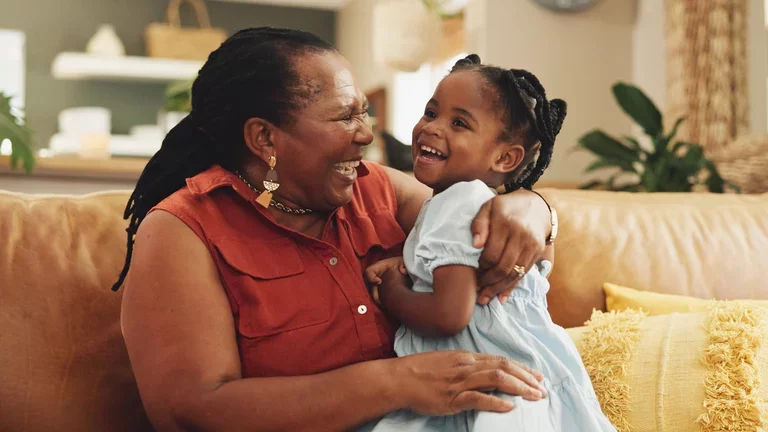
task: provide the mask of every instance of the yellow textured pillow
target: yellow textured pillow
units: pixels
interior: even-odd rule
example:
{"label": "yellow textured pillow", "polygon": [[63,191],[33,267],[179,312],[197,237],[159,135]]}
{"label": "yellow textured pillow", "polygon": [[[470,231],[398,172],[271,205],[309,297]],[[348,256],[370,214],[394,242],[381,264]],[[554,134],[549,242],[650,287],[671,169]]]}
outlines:
{"label": "yellow textured pillow", "polygon": [[713,432],[717,431],[756,432],[768,427],[764,411],[768,393],[768,364],[768,345],[765,340],[768,323],[764,308],[733,302],[716,302],[709,312],[690,314],[671,314],[648,317],[643,313],[635,310],[607,313],[595,311],[585,327],[566,329],[579,350],[603,410],[620,432]]}
{"label": "yellow textured pillow", "polygon": [[[651,315],[661,315],[675,312],[682,313],[706,312],[720,301],[678,295],[664,294],[647,291],[642,291],[606,282],[603,286],[605,294],[607,311],[622,311],[628,309],[642,310]],[[735,302],[768,308],[768,300],[739,300]]]}

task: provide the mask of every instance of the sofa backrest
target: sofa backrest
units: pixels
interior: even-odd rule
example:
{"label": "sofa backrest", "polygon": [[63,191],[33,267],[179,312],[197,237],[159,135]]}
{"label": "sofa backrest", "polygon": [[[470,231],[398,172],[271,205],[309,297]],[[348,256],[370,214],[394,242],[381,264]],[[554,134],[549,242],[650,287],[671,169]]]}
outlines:
{"label": "sofa backrest", "polygon": [[24,195],[0,192],[0,366],[0,431],[145,431],[151,429],[142,408],[121,333],[119,319],[121,292],[115,293],[110,290],[124,260],[127,223],[121,219],[128,193],[103,193],[76,197]]}
{"label": "sofa backrest", "polygon": [[588,319],[593,309],[604,309],[603,283],[610,282],[643,290],[716,299],[768,298],[768,285],[765,273],[768,268],[768,195],[747,195],[691,193],[648,194],[546,189],[541,191],[558,211],[560,230],[556,243],[555,265],[550,280],[549,308],[554,321],[566,327],[580,326]]}
{"label": "sofa backrest", "polygon": [[[126,222],[121,218],[128,192],[112,192],[78,196],[40,196],[0,192],[0,405],[0,430],[51,431],[150,431],[133,378],[119,325],[121,293],[110,290],[125,258]],[[645,290],[717,298],[768,298],[763,272],[768,266],[768,195],[754,196],[696,194],[629,194],[542,189],[560,215],[560,232],[556,244],[556,263],[551,277],[550,308],[554,321],[566,327],[582,325],[594,308],[604,309],[603,282],[612,282]]]}

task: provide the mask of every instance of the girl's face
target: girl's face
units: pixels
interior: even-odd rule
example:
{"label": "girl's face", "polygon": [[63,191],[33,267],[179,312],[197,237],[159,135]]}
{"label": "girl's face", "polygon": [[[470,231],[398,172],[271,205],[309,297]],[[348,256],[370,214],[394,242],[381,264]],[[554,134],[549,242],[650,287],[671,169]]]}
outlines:
{"label": "girl's face", "polygon": [[414,162],[414,175],[418,180],[440,192],[460,181],[481,180],[493,187],[503,184],[508,172],[513,170],[520,162],[524,154],[523,146],[500,142],[504,125],[496,103],[497,95],[484,78],[477,71],[460,71],[449,74],[441,81],[427,105],[424,114],[413,130],[412,143],[412,155]]}

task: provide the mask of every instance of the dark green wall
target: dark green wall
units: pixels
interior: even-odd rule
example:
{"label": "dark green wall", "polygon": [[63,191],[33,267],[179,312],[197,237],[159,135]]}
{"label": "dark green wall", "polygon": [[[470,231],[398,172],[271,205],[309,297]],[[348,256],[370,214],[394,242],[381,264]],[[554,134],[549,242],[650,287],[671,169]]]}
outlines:
{"label": "dark green wall", "polygon": [[[160,84],[54,80],[51,75],[51,65],[56,54],[63,51],[84,51],[88,40],[102,23],[113,24],[129,55],[145,55],[143,36],[147,23],[163,21],[168,0],[0,0],[0,28],[20,30],[26,33],[26,111],[28,124],[34,131],[40,145],[46,148],[50,136],[57,131],[58,113],[63,109],[76,106],[102,106],[111,109],[113,133],[127,133],[131,126],[138,124],[155,124],[158,108],[162,106],[164,85]],[[207,4],[213,25],[227,29],[230,34],[242,28],[264,25],[296,28],[310,31],[334,43],[335,14],[331,11],[279,7],[208,0]],[[188,6],[182,12],[182,23],[189,24],[194,22]]]}

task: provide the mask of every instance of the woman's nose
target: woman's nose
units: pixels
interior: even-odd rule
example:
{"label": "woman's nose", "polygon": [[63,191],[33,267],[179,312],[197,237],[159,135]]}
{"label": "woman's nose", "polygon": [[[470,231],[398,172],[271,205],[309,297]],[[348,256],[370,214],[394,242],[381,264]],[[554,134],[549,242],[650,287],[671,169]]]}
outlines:
{"label": "woman's nose", "polygon": [[370,120],[367,116],[364,121],[360,121],[354,137],[354,142],[359,145],[366,146],[372,143],[374,139],[374,136]]}

